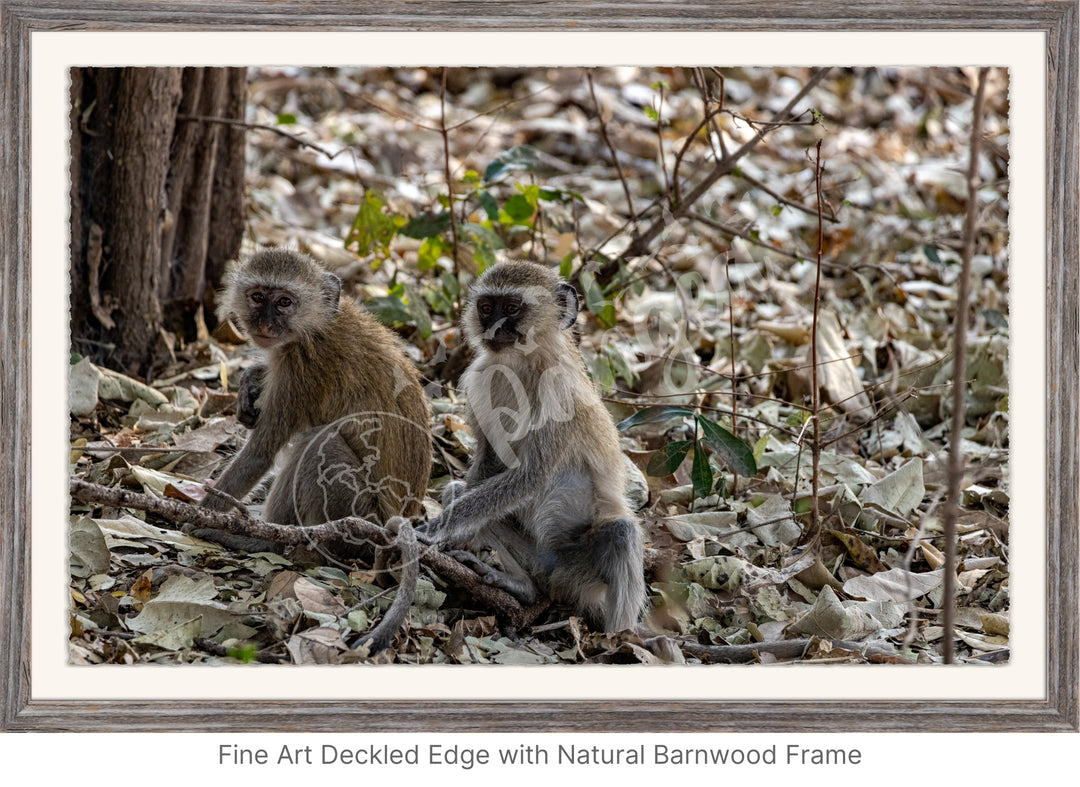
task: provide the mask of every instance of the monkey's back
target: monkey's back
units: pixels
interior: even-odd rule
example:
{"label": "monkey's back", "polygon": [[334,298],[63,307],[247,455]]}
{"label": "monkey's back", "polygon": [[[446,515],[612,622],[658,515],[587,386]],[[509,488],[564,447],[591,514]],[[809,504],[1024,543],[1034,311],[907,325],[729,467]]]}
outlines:
{"label": "monkey's back", "polygon": [[340,435],[355,455],[356,464],[370,473],[365,490],[373,499],[371,509],[362,513],[376,515],[382,520],[397,514],[414,517],[420,514],[430,475],[432,457],[428,406],[417,372],[407,357],[397,336],[354,303],[343,300],[327,330],[284,346],[270,367],[267,395],[283,398],[301,413],[310,428],[338,422]]}

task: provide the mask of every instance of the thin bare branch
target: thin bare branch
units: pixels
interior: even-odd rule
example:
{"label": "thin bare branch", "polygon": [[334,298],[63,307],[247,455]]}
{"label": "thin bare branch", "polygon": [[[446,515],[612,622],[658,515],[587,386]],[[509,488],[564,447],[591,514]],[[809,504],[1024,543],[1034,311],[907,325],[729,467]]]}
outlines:
{"label": "thin bare branch", "polygon": [[813,430],[812,453],[812,501],[810,530],[807,535],[811,543],[816,542],[820,534],[820,517],[818,492],[820,477],[821,436],[820,423],[820,393],[818,351],[818,326],[823,250],[823,227],[821,181],[821,148],[822,142],[819,138],[816,147],[814,174],[817,196],[818,242],[811,339],[812,411],[811,417]]}
{"label": "thin bare branch", "polygon": [[[685,216],[691,207],[722,177],[733,171],[740,160],[757,146],[772,127],[779,123],[787,121],[792,111],[798,104],[828,73],[829,67],[815,70],[805,84],[774,117],[773,121],[759,124],[754,136],[735,151],[718,161],[709,174],[689,192],[684,200],[672,209],[670,217],[676,220]],[[625,256],[645,256],[652,241],[661,234],[667,225],[669,217],[661,216],[630,244]]]}
{"label": "thin bare branch", "polygon": [[956,520],[959,507],[959,490],[963,475],[962,430],[965,418],[966,374],[965,363],[969,312],[971,268],[975,242],[975,230],[978,208],[978,166],[979,146],[982,129],[983,102],[988,68],[984,67],[979,69],[975,93],[967,175],[968,202],[963,231],[962,268],[959,280],[954,330],[954,359],[952,413],[948,469],[948,488],[943,515],[945,536],[944,595],[945,612],[943,621],[944,659],[946,663],[953,664],[955,646],[954,637],[956,606]]}
{"label": "thin bare branch", "polygon": [[453,182],[450,162],[449,135],[446,123],[446,103],[445,105],[447,68],[443,67],[441,75],[440,106],[440,125],[439,130],[443,143],[445,179],[448,191],[448,201],[447,208],[450,218],[453,270],[456,279],[459,275],[459,261],[458,257],[459,247],[457,227],[453,212],[454,202]]}
{"label": "thin bare branch", "polygon": [[626,198],[631,223],[636,222],[637,219],[629,186],[614,146],[609,137],[604,112],[597,99],[591,74],[587,72],[586,75],[590,92],[599,121],[601,137],[610,153]]}

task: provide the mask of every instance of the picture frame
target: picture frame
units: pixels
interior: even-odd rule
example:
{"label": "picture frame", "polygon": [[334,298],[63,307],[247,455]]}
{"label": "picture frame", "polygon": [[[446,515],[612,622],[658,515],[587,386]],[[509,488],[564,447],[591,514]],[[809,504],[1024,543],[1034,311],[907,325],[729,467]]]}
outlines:
{"label": "picture frame", "polygon": [[[4,77],[0,102],[5,122],[0,138],[0,254],[3,282],[0,294],[0,431],[4,442],[0,461],[0,729],[12,731],[384,731],[819,731],[1076,731],[1080,726],[1078,695],[1078,533],[1080,478],[1077,450],[1078,367],[1078,182],[1077,161],[1078,3],[1069,1],[979,0],[968,4],[938,0],[885,4],[858,4],[659,0],[613,4],[561,2],[524,6],[485,0],[474,2],[389,2],[373,13],[360,4],[345,2],[261,2],[250,0],[207,2],[23,2],[0,0],[0,38]],[[568,29],[604,31],[923,31],[1033,31],[1045,34],[1047,104],[1046,108],[1047,284],[1046,489],[1047,553],[1045,696],[1041,699],[826,701],[555,701],[551,702],[248,700],[35,700],[31,667],[31,539],[30,428],[34,399],[31,388],[30,137],[31,35],[41,31],[178,30],[250,31],[387,30],[490,30],[555,31]]]}

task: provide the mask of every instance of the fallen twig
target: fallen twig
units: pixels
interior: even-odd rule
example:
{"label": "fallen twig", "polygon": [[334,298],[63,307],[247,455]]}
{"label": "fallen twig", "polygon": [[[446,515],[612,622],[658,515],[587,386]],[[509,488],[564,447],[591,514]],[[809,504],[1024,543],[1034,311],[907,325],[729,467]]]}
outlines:
{"label": "fallen twig", "polygon": [[[369,543],[374,546],[387,546],[393,541],[383,527],[358,517],[351,517],[311,526],[284,525],[266,522],[250,516],[212,511],[182,501],[166,499],[114,487],[107,487],[72,478],[70,482],[70,494],[80,501],[148,511],[179,523],[215,529],[285,545],[351,543]],[[474,572],[445,553],[431,547],[419,550],[419,562],[452,585],[461,589],[482,605],[504,616],[511,626],[520,627],[528,622],[528,614],[510,593],[488,584]]]}
{"label": "fallen twig", "polygon": [[[762,653],[767,653],[778,659],[801,659],[814,642],[825,642],[815,638],[806,638],[742,645],[701,645],[696,643],[678,642],[684,652],[712,663],[745,663],[757,660]],[[913,659],[897,651],[890,644],[874,642],[830,641],[832,648],[855,652],[865,657],[869,661],[880,661],[890,663],[915,663]]]}

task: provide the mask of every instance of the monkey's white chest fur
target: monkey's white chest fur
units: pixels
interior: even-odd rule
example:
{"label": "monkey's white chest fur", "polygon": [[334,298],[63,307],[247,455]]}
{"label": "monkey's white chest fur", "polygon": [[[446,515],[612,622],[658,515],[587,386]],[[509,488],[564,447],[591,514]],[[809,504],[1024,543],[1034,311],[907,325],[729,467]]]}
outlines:
{"label": "monkey's white chest fur", "polygon": [[469,368],[462,381],[474,424],[497,457],[508,468],[518,468],[523,458],[521,449],[528,443],[530,453],[544,455],[555,448],[550,443],[561,425],[574,420],[578,407],[589,404],[579,401],[574,392],[589,389],[583,371],[572,356],[561,358],[546,354],[547,358],[536,358],[514,351],[489,356]]}

